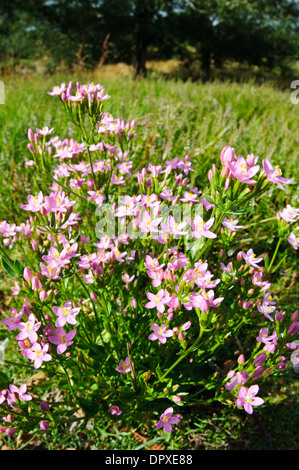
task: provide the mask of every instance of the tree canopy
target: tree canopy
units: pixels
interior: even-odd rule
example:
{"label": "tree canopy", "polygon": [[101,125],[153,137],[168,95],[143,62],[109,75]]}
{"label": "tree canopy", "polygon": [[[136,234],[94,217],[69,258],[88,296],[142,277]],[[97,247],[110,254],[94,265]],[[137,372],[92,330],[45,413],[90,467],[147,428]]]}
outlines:
{"label": "tree canopy", "polygon": [[211,0],[39,0],[2,0],[0,6],[0,51],[2,63],[11,55],[17,60],[30,60],[45,56],[49,56],[54,67],[62,61],[70,67],[79,56],[86,66],[92,67],[103,62],[115,63],[121,61],[135,66],[136,74],[146,74],[146,60],[151,59],[185,58],[191,55],[200,61],[204,77],[209,78],[211,65],[221,66],[224,61],[231,60],[252,65],[264,65],[270,68],[277,66],[284,67],[287,62],[298,60],[297,41],[299,34],[299,4],[297,0]]}

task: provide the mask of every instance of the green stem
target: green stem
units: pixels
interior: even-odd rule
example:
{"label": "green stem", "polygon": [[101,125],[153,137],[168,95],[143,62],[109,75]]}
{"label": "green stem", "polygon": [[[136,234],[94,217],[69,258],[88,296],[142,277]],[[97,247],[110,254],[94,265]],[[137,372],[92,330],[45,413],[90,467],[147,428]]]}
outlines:
{"label": "green stem", "polygon": [[159,382],[163,381],[163,380],[172,370],[196,348],[199,343],[204,331],[205,330],[201,329],[197,338],[193,344],[188,348],[186,352],[177,359],[164,374],[160,377]]}
{"label": "green stem", "polygon": [[276,246],[276,248],[271,261],[269,266],[268,267],[268,273],[272,272],[271,271],[272,266],[275,259],[280,245],[282,240],[282,238],[279,238],[278,242]]}

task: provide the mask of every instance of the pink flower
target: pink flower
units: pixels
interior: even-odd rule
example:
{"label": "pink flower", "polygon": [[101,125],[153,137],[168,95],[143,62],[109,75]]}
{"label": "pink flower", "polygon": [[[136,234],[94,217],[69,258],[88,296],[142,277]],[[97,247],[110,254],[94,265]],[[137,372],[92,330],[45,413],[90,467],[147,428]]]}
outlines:
{"label": "pink flower", "polygon": [[54,306],[52,309],[53,313],[58,317],[55,323],[56,327],[62,327],[67,323],[73,325],[77,324],[77,322],[75,318],[78,313],[79,313],[80,309],[79,307],[77,308],[73,308],[72,305],[71,301],[66,301],[63,307]]}
{"label": "pink flower", "polygon": [[189,219],[188,221],[191,226],[193,230],[192,234],[194,238],[200,238],[203,236],[207,238],[217,238],[217,235],[208,230],[214,223],[215,217],[211,218],[208,222],[204,222],[201,216],[197,215],[196,214],[193,221]]}
{"label": "pink flower", "polygon": [[164,231],[173,235],[173,236],[180,235],[185,235],[188,233],[185,231],[183,231],[184,226],[185,228],[186,222],[183,222],[179,224],[175,222],[175,220],[173,216],[169,216],[167,220],[167,224],[161,223],[161,227]]}
{"label": "pink flower", "polygon": [[242,253],[242,256],[245,261],[247,265],[259,268],[258,264],[256,263],[260,263],[263,259],[264,258],[256,258],[256,256],[253,252],[253,249],[249,249],[247,253],[246,254],[243,250],[241,253]]}
{"label": "pink flower", "polygon": [[150,302],[149,302],[145,304],[145,308],[154,309],[152,308],[157,308],[158,312],[163,313],[165,310],[165,304],[171,300],[171,298],[167,291],[163,289],[160,289],[158,293],[156,295],[149,292],[147,293],[146,294]]}
{"label": "pink flower", "polygon": [[242,226],[237,225],[238,221],[238,219],[232,219],[234,218],[227,219],[229,218],[224,218],[222,225],[232,231],[236,231],[236,230],[244,227]]}
{"label": "pink flower", "polygon": [[122,412],[119,408],[118,406],[111,406],[109,410],[112,415],[116,415],[118,416],[122,414]]}
{"label": "pink flower", "polygon": [[170,407],[165,410],[165,411],[160,417],[159,421],[157,422],[156,427],[158,429],[164,428],[166,432],[172,432],[172,425],[180,422],[181,415],[177,415],[179,414],[173,416],[173,409],[174,408]]}
{"label": "pink flower", "polygon": [[263,313],[266,318],[273,322],[274,321],[271,316],[270,314],[276,310],[276,307],[266,302],[264,302],[260,305],[257,305],[257,308],[260,313]]}
{"label": "pink flower", "polygon": [[160,343],[165,344],[168,338],[173,336],[173,332],[172,330],[168,330],[164,325],[159,325],[155,323],[152,323],[151,326],[153,333],[150,334],[148,338],[151,340],[156,340],[158,339]]}
{"label": "pink flower", "polygon": [[18,295],[20,291],[20,287],[18,283],[19,282],[15,282],[13,287],[11,287],[12,293],[12,295],[16,296],[17,295]]}
{"label": "pink flower", "polygon": [[163,265],[165,264],[160,265],[158,260],[157,258],[153,258],[149,255],[146,255],[145,262],[144,261],[144,266],[151,271],[154,270],[158,270],[165,266]]}
{"label": "pink flower", "polygon": [[9,327],[7,331],[11,331],[15,329],[15,328],[19,328],[21,322],[20,321],[22,317],[23,313],[17,313],[15,309],[11,307],[10,312],[10,318],[6,318],[1,320],[1,323]]}
{"label": "pink flower", "polygon": [[244,407],[244,409],[248,414],[252,414],[253,412],[253,406],[258,406],[262,405],[265,401],[261,398],[257,397],[256,396],[259,390],[259,386],[258,385],[254,385],[248,388],[241,386],[238,391],[239,399],[238,397],[235,403],[237,407]]}
{"label": "pink flower", "polygon": [[61,95],[62,92],[66,90],[66,86],[65,83],[61,83],[61,85],[59,86],[54,86],[51,92],[47,92],[47,94],[54,96],[58,96]]}
{"label": "pink flower", "polygon": [[285,190],[282,185],[281,183],[286,183],[284,184],[290,183],[290,180],[282,177],[282,172],[278,165],[274,169],[268,159],[264,159],[262,163],[263,164],[263,168],[267,177],[268,180],[272,183],[277,184],[280,189]]}
{"label": "pink flower", "polygon": [[34,368],[36,369],[40,367],[44,361],[48,362],[52,359],[52,355],[48,354],[49,344],[46,344],[46,345],[42,347],[39,343],[34,343],[32,347],[28,353],[27,353],[26,357],[30,358],[29,359],[34,361]]}
{"label": "pink flower", "polygon": [[299,247],[299,237],[295,237],[297,236],[292,232],[287,239],[288,242],[292,245],[295,250],[297,250]]}
{"label": "pink flower", "polygon": [[292,223],[298,220],[299,214],[299,209],[293,208],[290,204],[286,204],[288,205],[280,212],[278,212],[278,214],[281,218],[287,222]]}
{"label": "pink flower", "polygon": [[27,338],[28,338],[31,343],[35,343],[37,340],[37,335],[36,331],[40,328],[41,324],[41,322],[36,323],[36,319],[34,315],[31,313],[28,317],[26,322],[21,322],[19,326],[17,327],[22,331],[16,337],[17,340],[23,340]]}
{"label": "pink flower", "polygon": [[162,219],[162,217],[152,219],[150,212],[146,211],[144,211],[142,216],[142,220],[138,220],[136,221],[136,225],[140,228],[143,233],[154,232],[158,232],[158,226],[160,223]]}
{"label": "pink flower", "polygon": [[233,148],[230,146],[225,146],[221,152],[220,157],[221,163],[224,165],[228,165],[226,164],[230,163],[235,160],[236,157],[234,148]]}
{"label": "pink flower", "polygon": [[129,359],[128,357],[124,360],[126,361],[120,361],[120,362],[116,370],[121,373],[127,373],[131,372],[131,368]]}
{"label": "pink flower", "polygon": [[51,343],[58,345],[57,348],[57,354],[61,354],[65,352],[68,346],[72,345],[73,343],[72,339],[73,339],[76,333],[76,329],[71,330],[69,333],[66,333],[64,329],[61,327],[59,327],[53,331],[53,334],[49,335],[48,338]]}
{"label": "pink flower", "polygon": [[47,135],[51,134],[54,129],[54,128],[53,126],[50,130],[48,127],[49,126],[45,126],[41,129],[37,128],[36,129],[37,134],[44,135],[44,136]]}
{"label": "pink flower", "polygon": [[46,431],[49,427],[50,426],[48,422],[44,420],[40,422],[40,427],[41,429]]}
{"label": "pink flower", "polygon": [[9,387],[10,393],[8,394],[7,401],[10,405],[10,403],[15,403],[18,399],[22,401],[28,401],[32,400],[32,396],[26,393],[27,388],[26,384],[22,384],[18,389],[14,384],[10,384]]}
{"label": "pink flower", "polygon": [[259,170],[260,166],[259,165],[255,165],[251,167],[250,167],[244,157],[238,157],[236,161],[229,161],[228,160],[227,165],[231,172],[233,176],[239,180],[239,181],[244,183],[247,184],[254,184],[257,182],[254,180],[252,180],[252,178]]}
{"label": "pink flower", "polygon": [[21,207],[23,210],[27,210],[33,212],[39,212],[43,205],[43,194],[41,190],[37,196],[28,195],[27,199],[29,204],[21,205]]}
{"label": "pink flower", "polygon": [[153,286],[156,287],[157,287],[162,284],[161,283],[164,278],[164,273],[163,269],[157,269],[159,270],[148,271],[147,273],[152,280],[153,278]]}
{"label": "pink flower", "polygon": [[237,385],[241,383],[243,384],[247,381],[248,377],[248,373],[246,371],[242,372],[237,372],[236,376],[235,374],[235,371],[230,371],[228,374],[228,378],[230,378],[235,377],[229,382],[228,382],[225,384],[225,388],[230,391]]}

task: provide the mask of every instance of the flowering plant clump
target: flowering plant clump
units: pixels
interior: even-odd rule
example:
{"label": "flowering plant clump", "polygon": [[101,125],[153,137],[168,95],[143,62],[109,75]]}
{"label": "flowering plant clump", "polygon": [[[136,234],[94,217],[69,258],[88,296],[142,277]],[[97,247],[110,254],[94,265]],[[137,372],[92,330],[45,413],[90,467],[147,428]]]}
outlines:
{"label": "flowering plant clump", "polygon": [[[0,222],[2,264],[11,281],[13,304],[1,320],[1,325],[20,356],[20,364],[33,372],[40,368],[45,385],[43,394],[37,393],[32,382],[29,392],[21,376],[0,392],[1,431],[8,436],[17,433],[52,433],[53,440],[59,429],[81,423],[80,430],[92,422],[95,430],[103,418],[130,428],[146,426],[161,434],[173,432],[188,418],[183,411],[215,401],[249,414],[267,405],[268,397],[263,394],[263,383],[271,373],[281,373],[298,347],[298,311],[280,311],[279,299],[271,295],[271,276],[278,268],[274,263],[281,243],[287,239],[289,250],[298,250],[298,223],[299,210],[287,204],[277,215],[279,240],[274,255],[265,268],[263,254],[245,241],[239,248],[237,235],[246,231],[246,222],[257,204],[273,185],[284,191],[290,181],[282,176],[282,170],[250,153],[247,157],[238,156],[230,145],[222,150],[218,166],[211,165],[204,188],[199,188],[191,181],[194,171],[190,154],[139,168],[134,158],[134,141],[137,137],[135,121],[124,122],[103,109],[109,97],[102,85],[71,83],[55,86],[48,94],[61,104],[78,133],[78,137],[55,136],[53,127],[47,126],[28,130],[28,148],[32,156],[30,166],[43,178],[44,186],[35,194],[30,194],[21,206],[25,217],[18,226],[7,221]],[[235,359],[230,344],[237,333],[246,337],[246,350]],[[226,360],[233,365],[226,372],[217,364]]]}

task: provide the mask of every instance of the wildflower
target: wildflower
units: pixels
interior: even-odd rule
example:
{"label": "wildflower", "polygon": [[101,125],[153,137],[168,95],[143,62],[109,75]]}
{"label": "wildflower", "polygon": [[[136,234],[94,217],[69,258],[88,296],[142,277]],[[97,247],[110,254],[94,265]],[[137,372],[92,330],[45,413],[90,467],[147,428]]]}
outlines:
{"label": "wildflower", "polygon": [[66,86],[65,83],[61,83],[61,85],[55,86],[53,87],[52,91],[46,93],[53,96],[57,96],[61,95],[62,92],[66,90]]}
{"label": "wildflower", "polygon": [[18,295],[20,291],[20,287],[18,283],[19,282],[15,282],[13,287],[11,287],[12,293],[12,295],[16,296],[17,295]]}
{"label": "wildflower", "polygon": [[28,353],[26,355],[29,359],[34,361],[34,368],[36,369],[40,367],[44,361],[48,362],[52,359],[52,355],[48,354],[49,344],[46,344],[46,345],[42,347],[39,343],[34,343],[32,347]]}
{"label": "wildflower", "polygon": [[15,309],[11,307],[10,312],[10,317],[1,320],[1,323],[9,327],[7,331],[11,331],[15,329],[15,328],[19,328],[20,322],[21,319],[23,314],[22,312],[18,313],[17,313]]}
{"label": "wildflower", "polygon": [[292,223],[298,220],[299,214],[299,209],[294,208],[289,204],[287,204],[287,205],[282,211],[278,212],[278,215],[284,220],[289,223]]}
{"label": "wildflower", "polygon": [[214,217],[205,223],[200,215],[195,215],[194,220],[188,220],[189,224],[190,224],[193,230],[192,234],[194,238],[200,238],[203,236],[207,238],[217,238],[217,235],[210,231],[209,232],[209,228],[213,225],[215,219]]}
{"label": "wildflower", "polygon": [[256,258],[256,256],[253,252],[253,249],[249,249],[247,253],[246,254],[243,250],[241,253],[243,258],[248,266],[252,266],[257,268],[259,267],[257,263],[259,263],[264,259],[262,258]]}
{"label": "wildflower", "polygon": [[248,414],[252,414],[253,412],[253,406],[258,406],[262,405],[265,401],[261,398],[257,397],[256,396],[259,390],[259,386],[257,385],[253,385],[247,389],[246,387],[242,386],[239,388],[238,393],[239,399],[238,397],[235,403],[237,407],[244,407],[244,409]]}
{"label": "wildflower", "polygon": [[53,334],[49,335],[48,338],[51,343],[58,345],[57,348],[57,353],[60,354],[64,353],[67,347],[73,344],[72,338],[73,339],[76,333],[76,329],[71,330],[69,333],[66,333],[64,329],[61,327],[59,327],[53,331]]}
{"label": "wildflower", "polygon": [[237,372],[235,376],[235,370],[234,372],[233,370],[229,372],[227,376],[229,379],[233,377],[234,377],[231,381],[226,383],[225,386],[226,389],[230,391],[237,385],[241,383],[242,384],[244,384],[248,379],[248,375],[247,371],[241,372]]}
{"label": "wildflower", "polygon": [[260,305],[257,305],[257,308],[260,313],[263,313],[266,318],[273,322],[274,321],[272,318],[270,314],[274,311],[275,311],[276,307],[273,305],[268,304],[270,303],[264,302]]}
{"label": "wildflower", "polygon": [[228,165],[226,164],[230,163],[235,160],[236,157],[234,148],[231,147],[231,146],[227,146],[223,148],[220,154],[220,158],[221,162],[223,165]]}
{"label": "wildflower", "polygon": [[267,351],[270,352],[270,353],[275,351],[275,349],[277,342],[277,336],[275,331],[273,331],[273,333],[270,337],[268,334],[269,331],[268,328],[265,328],[261,329],[257,338],[256,337],[257,342],[263,343],[267,345],[263,348]]}
{"label": "wildflower", "polygon": [[111,406],[109,410],[112,415],[116,415],[118,416],[122,414],[122,412],[119,408],[118,406]]}
{"label": "wildflower", "polygon": [[285,178],[281,176],[282,172],[278,165],[273,168],[269,160],[268,159],[264,159],[262,163],[263,164],[263,168],[268,180],[272,183],[277,184],[277,185],[280,189],[285,190],[281,183],[286,183],[284,184],[290,183],[290,180]]}
{"label": "wildflower", "polygon": [[183,231],[184,226],[185,228],[186,222],[183,222],[179,224],[175,222],[175,220],[173,216],[169,216],[167,220],[167,224],[161,223],[161,227],[164,231],[173,235],[173,236],[178,235],[185,235],[188,233],[185,231]]}
{"label": "wildflower", "polygon": [[161,285],[162,280],[165,278],[165,274],[162,268],[157,270],[151,270],[147,272],[148,276],[153,279],[153,286],[155,287],[159,287],[157,286]]}
{"label": "wildflower", "polygon": [[157,422],[156,427],[158,429],[164,428],[166,432],[172,432],[172,425],[180,422],[181,415],[175,414],[177,415],[173,415],[173,408],[169,406],[160,417],[159,421]]}
{"label": "wildflower", "polygon": [[222,225],[232,231],[236,231],[236,229],[244,228],[242,227],[244,226],[237,225],[238,221],[238,219],[232,219],[234,218],[227,219],[229,218],[224,218]]}
{"label": "wildflower", "polygon": [[259,165],[255,165],[251,167],[248,164],[244,157],[238,157],[236,161],[229,161],[228,160],[227,165],[231,172],[233,176],[239,180],[240,182],[251,185],[256,183],[256,181],[252,179],[256,174],[259,170],[260,166]]}
{"label": "wildflower", "polygon": [[153,331],[154,332],[150,334],[148,338],[151,340],[156,340],[158,339],[160,343],[165,344],[168,338],[173,336],[173,331],[168,329],[167,328],[167,327],[163,325],[159,325],[155,323],[151,323],[151,327]]}
{"label": "wildflower", "polygon": [[52,310],[54,314],[58,317],[55,323],[56,327],[62,327],[67,323],[73,325],[77,324],[77,322],[75,318],[75,316],[79,313],[80,309],[79,307],[75,308],[72,307],[72,305],[71,301],[66,301],[63,307],[56,306],[52,307]]}
{"label": "wildflower", "polygon": [[40,328],[41,324],[41,322],[36,323],[36,319],[34,315],[31,313],[28,317],[26,322],[21,322],[18,327],[21,331],[16,337],[17,340],[23,340],[27,338],[28,338],[30,342],[35,343],[37,340],[37,335],[36,331]]}
{"label": "wildflower", "polygon": [[170,301],[170,297],[167,291],[163,289],[160,289],[158,293],[156,295],[149,292],[147,293],[146,294],[150,302],[149,302],[145,304],[145,308],[150,308],[148,309],[157,308],[158,312],[163,313],[165,310],[165,304]]}
{"label": "wildflower", "polygon": [[124,360],[126,361],[120,361],[120,362],[116,370],[121,373],[127,373],[131,372],[131,368],[129,359],[128,357]]}
{"label": "wildflower", "polygon": [[28,195],[27,199],[29,204],[21,205],[21,209],[33,212],[39,212],[43,205],[43,194],[41,190],[37,196]]}
{"label": "wildflower", "polygon": [[45,136],[51,134],[54,129],[54,128],[53,126],[50,130],[48,126],[43,126],[43,128],[42,129],[36,128],[36,130],[37,134]]}
{"label": "wildflower", "polygon": [[292,245],[295,250],[297,250],[299,247],[299,237],[295,237],[297,236],[292,232],[287,239],[288,242]]}
{"label": "wildflower", "polygon": [[40,427],[41,429],[46,431],[49,427],[50,426],[48,422],[44,420],[40,422]]}
{"label": "wildflower", "polygon": [[16,400],[26,401],[30,401],[32,400],[32,396],[26,393],[27,387],[25,383],[19,387],[19,388],[12,384],[9,385],[9,389],[10,393],[8,394],[7,401],[10,405],[10,401],[12,402],[16,402]]}
{"label": "wildflower", "polygon": [[136,221],[136,225],[140,228],[142,232],[146,233],[151,232],[158,232],[158,226],[160,223],[162,219],[162,217],[157,218],[152,220],[150,212],[144,210],[142,220],[138,220]]}
{"label": "wildflower", "polygon": [[158,270],[164,267],[164,264],[160,265],[158,259],[156,258],[152,258],[152,256],[148,255],[146,255],[145,262],[144,261],[144,266],[151,271],[154,270]]}

